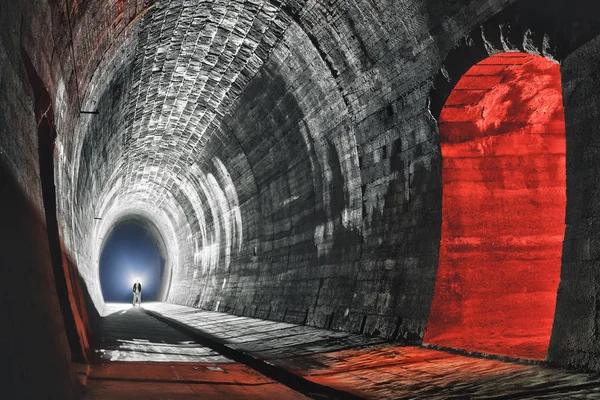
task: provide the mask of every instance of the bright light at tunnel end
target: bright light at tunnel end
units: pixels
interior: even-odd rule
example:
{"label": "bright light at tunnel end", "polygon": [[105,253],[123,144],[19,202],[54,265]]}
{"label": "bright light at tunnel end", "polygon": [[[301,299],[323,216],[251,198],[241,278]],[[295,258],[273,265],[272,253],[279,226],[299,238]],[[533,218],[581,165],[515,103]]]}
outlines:
{"label": "bright light at tunnel end", "polygon": [[139,281],[142,285],[146,300],[159,300],[164,274],[164,258],[154,240],[142,226],[136,223],[125,222],[117,227],[107,241],[102,253],[100,264],[101,285],[104,301],[111,302],[131,302],[133,284]]}
{"label": "bright light at tunnel end", "polygon": [[136,274],[129,273],[129,280],[131,284],[138,282],[141,284],[143,283],[144,279],[145,278],[141,278],[140,275],[136,275]]}

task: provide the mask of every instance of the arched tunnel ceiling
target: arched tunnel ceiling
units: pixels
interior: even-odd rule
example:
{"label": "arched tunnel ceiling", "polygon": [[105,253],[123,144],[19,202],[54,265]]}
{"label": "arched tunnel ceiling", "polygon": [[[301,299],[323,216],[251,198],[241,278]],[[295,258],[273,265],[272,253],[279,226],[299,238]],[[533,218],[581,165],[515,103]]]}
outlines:
{"label": "arched tunnel ceiling", "polygon": [[[51,99],[57,138],[54,155],[55,184],[58,226],[55,254],[62,254],[63,268],[77,293],[76,304],[80,311],[91,304],[102,307],[97,268],[103,237],[119,219],[134,215],[148,219],[161,232],[172,263],[173,283],[167,300],[178,304],[260,318],[368,334],[409,343],[422,343],[436,281],[442,217],[442,162],[436,113],[431,104],[437,95],[439,112],[455,83],[470,66],[493,53],[520,51],[552,56],[561,63],[567,144],[567,203],[561,277],[548,360],[567,367],[599,369],[598,301],[598,200],[597,159],[598,85],[599,24],[594,2],[583,0],[312,0],[300,1],[100,0],[5,0],[0,7],[0,56],[1,62],[0,176],[10,178],[5,233],[20,244],[7,249],[17,280],[4,279],[8,294],[37,293],[27,302],[7,302],[8,315],[21,315],[21,326],[15,325],[12,358],[18,373],[34,367],[49,383],[66,353],[46,340],[63,333],[48,254],[36,132],[37,97],[23,62],[29,58]],[[49,348],[58,351],[44,362],[37,361]],[[21,351],[32,342],[40,351]]]}
{"label": "arched tunnel ceiling", "polygon": [[[204,184],[196,176],[206,163],[215,168],[227,179],[229,172],[218,165],[223,163],[211,154],[206,159],[202,150],[218,127],[234,101],[268,58],[272,49],[280,40],[291,21],[291,15],[302,6],[299,1],[289,5],[263,1],[191,1],[175,0],[157,2],[135,10],[139,15],[123,32],[98,64],[85,91],[83,108],[100,112],[97,116],[80,119],[75,143],[72,170],[77,182],[73,196],[87,209],[73,210],[74,215],[92,212],[97,219],[107,217],[106,221],[96,223],[98,233],[110,228],[105,224],[115,219],[105,212],[117,213],[136,204],[164,221],[184,221],[189,227],[188,238],[195,232],[206,234],[205,210],[219,205],[207,204],[206,193],[212,191],[211,187],[205,188],[202,200],[198,197],[199,187],[211,185],[212,174],[204,175]],[[92,265],[97,257],[98,239],[88,239],[93,248]],[[173,231],[164,222],[160,228]]]}
{"label": "arched tunnel ceiling", "polygon": [[191,306],[250,312],[263,317],[275,315],[320,326],[369,331],[421,340],[431,300],[439,247],[440,201],[440,161],[437,125],[428,107],[431,82],[452,47],[471,32],[487,53],[520,50],[532,36],[547,39],[544,28],[529,36],[525,24],[511,33],[507,25],[493,23],[476,31],[478,26],[507,8],[511,1],[427,2],[318,1],[223,1],[178,0],[111,2],[111,9],[90,0],[75,10],[73,41],[83,110],[99,112],[72,117],[62,102],[74,102],[72,78],[55,82],[58,129],[63,133],[71,122],[74,134],[58,136],[58,198],[65,243],[96,305],[102,305],[97,276],[98,256],[104,235],[118,219],[130,214],[142,215],[156,225],[169,249],[173,283],[167,300]]}
{"label": "arched tunnel ceiling", "polygon": [[[65,142],[61,160],[66,180],[71,173],[75,183],[60,185],[62,208],[68,216],[65,225],[68,246],[80,257],[77,263],[92,293],[99,293],[95,271],[100,240],[115,215],[137,207],[153,217],[160,229],[176,236],[165,241],[178,244],[173,271],[182,297],[171,299],[191,305],[201,300],[196,294],[202,292],[204,301],[213,301],[217,278],[209,273],[221,267],[228,271],[234,257],[237,265],[256,266],[256,259],[249,256],[253,247],[265,249],[275,280],[280,269],[309,268],[312,257],[334,264],[337,258],[359,259],[365,213],[374,218],[382,204],[388,178],[381,178],[368,187],[376,168],[361,174],[356,128],[366,149],[375,147],[368,117],[404,89],[416,96],[427,91],[417,76],[398,73],[427,59],[416,54],[436,53],[436,43],[421,37],[444,17],[437,6],[427,10],[420,4],[406,5],[399,11],[387,5],[388,23],[379,23],[377,7],[349,4],[345,13],[312,0],[304,9],[304,2],[170,0],[138,4],[122,17],[127,23],[114,37],[102,56],[80,61],[82,109],[100,112],[79,117],[73,143]],[[75,30],[76,52],[81,50],[81,43],[95,43],[83,24]],[[501,8],[503,1],[497,4],[473,7],[472,14],[480,18]],[[397,58],[395,68],[373,67],[388,53]],[[297,252],[302,262],[298,267],[282,259],[281,254]],[[378,41],[366,48],[364,38],[398,36],[395,41]],[[383,95],[363,104],[360,95],[377,91]],[[418,118],[416,130],[428,129],[429,122]],[[381,156],[368,154],[364,161],[376,164]],[[411,49],[409,44],[422,39],[425,47]],[[264,278],[242,268],[256,282]],[[413,102],[420,111],[426,107],[425,101]],[[358,72],[371,69],[368,80]],[[345,18],[341,27],[330,23]],[[350,269],[342,273],[351,276],[357,271]],[[208,273],[202,283],[198,276]],[[408,172],[394,171],[401,177]]]}
{"label": "arched tunnel ceiling", "polygon": [[[91,107],[100,107],[101,113],[111,113],[110,118],[119,119],[118,132],[101,132],[117,136],[113,140],[119,142],[119,159],[113,164],[117,167],[107,185],[119,178],[124,178],[123,185],[130,188],[139,183],[151,181],[170,188],[174,177],[179,176],[200,158],[201,150],[229,107],[267,58],[272,47],[281,37],[290,21],[286,13],[267,1],[250,2],[236,1],[163,1],[155,4],[140,20],[137,36],[130,39],[136,42],[130,65],[125,65],[126,78],[117,76],[117,80],[127,79],[127,82],[106,81],[107,86],[96,88],[90,99],[97,93],[107,96],[115,107],[93,101],[86,102]],[[98,138],[91,136],[87,141],[97,144]]]}

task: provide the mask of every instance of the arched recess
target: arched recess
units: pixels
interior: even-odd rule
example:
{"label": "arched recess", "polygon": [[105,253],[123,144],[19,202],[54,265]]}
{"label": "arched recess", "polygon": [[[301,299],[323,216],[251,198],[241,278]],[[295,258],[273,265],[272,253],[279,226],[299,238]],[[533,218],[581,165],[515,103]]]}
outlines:
{"label": "arched recess", "polygon": [[441,346],[521,358],[545,359],[553,324],[557,290],[560,278],[566,199],[565,130],[559,64],[538,55],[512,52],[494,55],[476,64],[459,80],[441,110],[439,123],[442,158],[442,236],[434,296],[424,342]]}

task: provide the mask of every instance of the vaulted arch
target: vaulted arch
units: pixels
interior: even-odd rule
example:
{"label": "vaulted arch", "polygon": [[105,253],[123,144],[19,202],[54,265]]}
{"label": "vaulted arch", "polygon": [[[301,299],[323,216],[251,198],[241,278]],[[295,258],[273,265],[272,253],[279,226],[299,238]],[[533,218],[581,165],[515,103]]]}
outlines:
{"label": "vaulted arch", "polygon": [[442,158],[442,234],[435,292],[424,342],[442,346],[522,358],[545,359],[552,328],[560,273],[566,202],[565,131],[559,64],[540,56],[512,52],[495,55],[480,62],[467,71],[454,88],[441,111],[439,121]]}

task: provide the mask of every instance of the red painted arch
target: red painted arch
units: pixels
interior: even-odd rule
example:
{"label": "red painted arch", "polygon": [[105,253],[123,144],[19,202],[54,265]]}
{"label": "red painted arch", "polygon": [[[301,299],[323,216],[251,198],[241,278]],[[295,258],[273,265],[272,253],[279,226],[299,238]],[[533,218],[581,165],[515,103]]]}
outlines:
{"label": "red painted arch", "polygon": [[505,53],[490,57],[475,65],[460,79],[442,110],[439,121],[443,165],[442,236],[434,296],[424,342],[442,346],[529,359],[545,359],[553,322],[560,272],[566,201],[565,130],[559,65],[540,56],[520,53]]}

